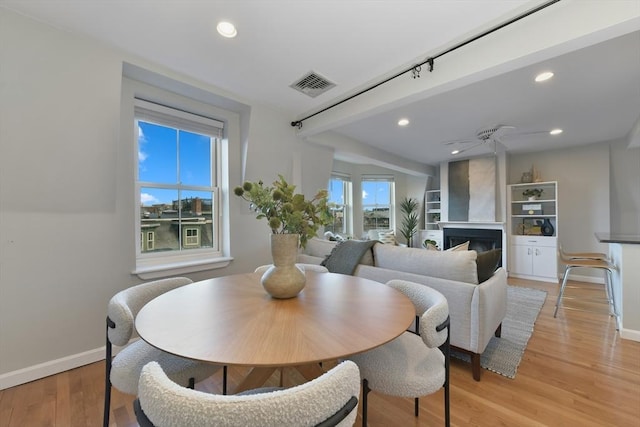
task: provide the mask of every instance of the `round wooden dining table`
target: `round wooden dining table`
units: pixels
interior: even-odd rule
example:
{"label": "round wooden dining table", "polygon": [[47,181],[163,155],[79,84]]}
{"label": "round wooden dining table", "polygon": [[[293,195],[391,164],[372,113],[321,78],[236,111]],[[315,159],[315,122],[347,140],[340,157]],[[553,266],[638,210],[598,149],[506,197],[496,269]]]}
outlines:
{"label": "round wooden dining table", "polygon": [[400,292],[379,282],[348,275],[310,272],[306,273],[306,286],[298,296],[288,299],[275,299],[267,294],[260,283],[260,275],[254,273],[240,274],[214,278],[190,284],[163,294],[146,304],[137,315],[135,325],[139,336],[153,347],[178,356],[223,365],[249,366],[254,368],[245,381],[236,391],[260,386],[278,367],[296,367],[308,380],[322,373],[317,362],[339,359],[371,349],[392,340],[404,332],[415,318],[415,310],[410,300]]}

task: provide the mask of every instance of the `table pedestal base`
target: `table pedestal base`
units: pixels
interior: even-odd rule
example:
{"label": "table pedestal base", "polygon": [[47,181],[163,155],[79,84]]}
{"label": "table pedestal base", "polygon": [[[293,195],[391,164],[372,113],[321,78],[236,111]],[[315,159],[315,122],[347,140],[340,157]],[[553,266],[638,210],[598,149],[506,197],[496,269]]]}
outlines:
{"label": "table pedestal base", "polygon": [[[257,388],[264,386],[264,383],[278,370],[288,369],[287,368],[267,367],[254,367],[239,385],[235,388],[235,393]],[[324,374],[325,372],[319,363],[317,363],[290,367],[296,370],[307,380],[310,381]],[[280,384],[282,387],[282,376],[281,378]]]}

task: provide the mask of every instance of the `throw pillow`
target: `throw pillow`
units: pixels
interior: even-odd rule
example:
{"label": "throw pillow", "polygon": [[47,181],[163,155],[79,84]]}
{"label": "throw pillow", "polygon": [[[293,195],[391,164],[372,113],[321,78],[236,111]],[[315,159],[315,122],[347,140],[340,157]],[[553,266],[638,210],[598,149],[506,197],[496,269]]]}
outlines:
{"label": "throw pillow", "polygon": [[477,268],[478,282],[481,283],[490,278],[496,270],[500,261],[502,253],[502,249],[494,249],[487,251],[478,253],[476,262],[477,264]]}
{"label": "throw pillow", "polygon": [[379,232],[378,235],[378,239],[381,243],[388,244],[396,245],[397,243],[395,238],[394,231],[387,231],[383,232]]}
{"label": "throw pillow", "polygon": [[467,251],[469,247],[469,241],[463,243],[445,250],[446,251]]}

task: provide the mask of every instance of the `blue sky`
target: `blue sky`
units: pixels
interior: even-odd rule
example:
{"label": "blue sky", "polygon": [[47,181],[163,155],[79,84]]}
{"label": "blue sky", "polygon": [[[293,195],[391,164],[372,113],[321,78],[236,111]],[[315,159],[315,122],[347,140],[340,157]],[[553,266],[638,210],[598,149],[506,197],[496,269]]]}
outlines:
{"label": "blue sky", "polygon": [[[141,121],[139,121],[138,134],[138,155],[139,181],[167,184],[176,184],[180,182],[184,185],[205,186],[211,185],[211,146],[210,137]],[[141,201],[146,206],[159,203],[170,203],[178,198],[177,190],[157,189],[145,187],[141,191]],[[207,192],[195,191],[186,191],[182,193],[181,198],[192,197],[211,198],[211,194]],[[178,156],[181,161],[178,166]],[[179,166],[180,176],[177,175]]]}
{"label": "blue sky", "polygon": [[370,205],[377,204],[386,205],[390,204],[390,192],[389,190],[390,186],[388,182],[380,181],[362,181],[362,195],[363,205]]}

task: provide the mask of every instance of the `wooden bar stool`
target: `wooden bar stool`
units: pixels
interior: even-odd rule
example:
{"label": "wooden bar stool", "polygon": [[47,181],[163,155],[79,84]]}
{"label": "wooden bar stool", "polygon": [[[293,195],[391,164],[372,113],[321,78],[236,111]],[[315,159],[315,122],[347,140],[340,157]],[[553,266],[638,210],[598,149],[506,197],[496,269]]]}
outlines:
{"label": "wooden bar stool", "polygon": [[[564,294],[569,273],[573,268],[590,268],[603,270],[605,274],[605,290],[607,297],[607,301],[609,306],[610,314],[618,318],[618,314],[616,308],[615,300],[612,288],[613,271],[616,270],[615,265],[611,264],[605,254],[595,253],[565,253],[559,246],[559,253],[561,261],[566,266],[560,291],[557,300],[554,312],[554,319],[557,315],[558,309]],[[587,255],[591,255],[593,258],[587,258]]]}
{"label": "wooden bar stool", "polygon": [[599,260],[608,261],[609,259],[608,255],[604,253],[590,252],[565,252],[563,249],[561,244],[559,244],[559,251],[561,255],[568,259],[582,259]]}

